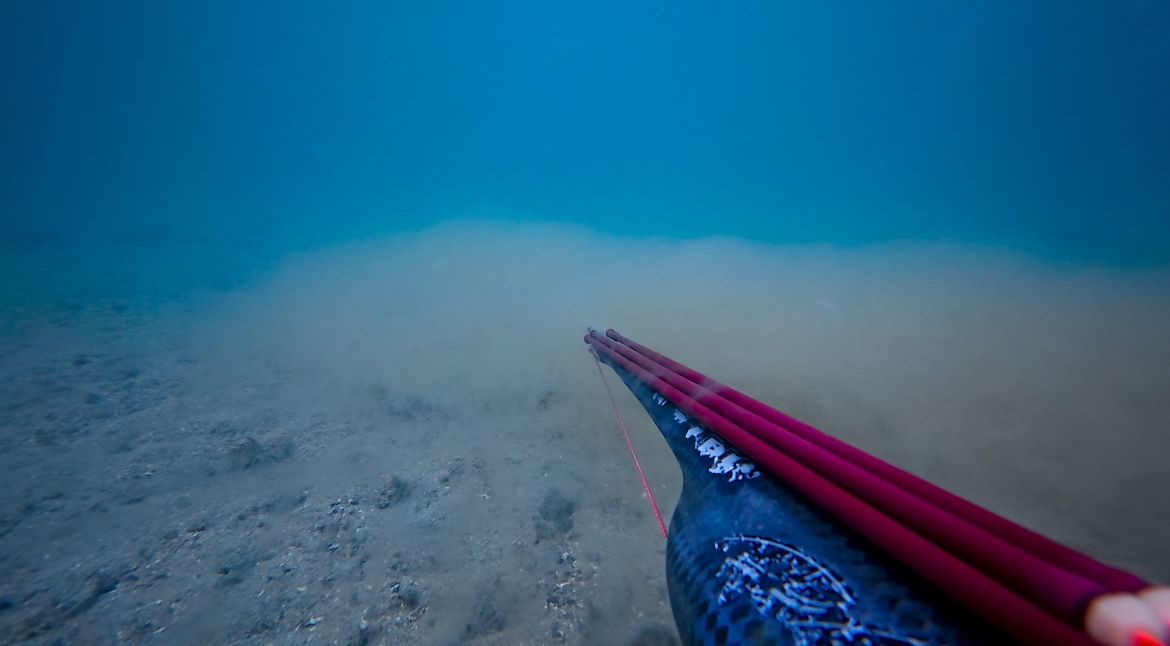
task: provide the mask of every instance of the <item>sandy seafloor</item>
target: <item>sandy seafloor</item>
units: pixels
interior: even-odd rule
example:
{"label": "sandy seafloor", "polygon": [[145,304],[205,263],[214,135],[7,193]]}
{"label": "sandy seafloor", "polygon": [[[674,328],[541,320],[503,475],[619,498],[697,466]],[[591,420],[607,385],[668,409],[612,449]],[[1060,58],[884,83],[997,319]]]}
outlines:
{"label": "sandy seafloor", "polygon": [[[676,638],[665,589],[662,542],[581,335],[588,325],[609,326],[1014,519],[1152,578],[1170,579],[1170,395],[1170,282],[1167,271],[1052,264],[1002,250],[932,243],[891,244],[857,249],[770,246],[730,240],[684,242],[610,237],[569,227],[462,222],[423,232],[302,253],[233,287],[160,298],[117,297],[14,299],[0,313],[0,637],[3,643],[331,644],[416,643],[672,643]],[[621,391],[621,404],[655,488],[669,513],[681,482],[671,456],[632,398]]]}

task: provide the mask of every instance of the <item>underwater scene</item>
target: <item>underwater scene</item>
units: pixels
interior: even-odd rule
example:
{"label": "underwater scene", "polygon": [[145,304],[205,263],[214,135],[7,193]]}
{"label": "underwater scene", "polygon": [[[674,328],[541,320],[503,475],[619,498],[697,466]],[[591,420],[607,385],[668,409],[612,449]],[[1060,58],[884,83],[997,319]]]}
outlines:
{"label": "underwater scene", "polygon": [[[0,8],[0,407],[0,644],[654,644],[705,643],[878,644],[1011,643],[1021,632],[893,633],[894,618],[862,615],[864,588],[832,573],[853,571],[817,549],[803,514],[843,532],[834,546],[864,544],[868,524],[841,520],[726,434],[703,408],[666,409],[670,389],[600,353],[608,327],[898,468],[1145,582],[1170,582],[1170,3],[1157,0],[817,2],[309,2],[6,1]],[[761,495],[796,500],[772,507],[689,483],[691,440],[702,472],[770,478]],[[884,587],[895,618],[932,603],[929,572],[890,564],[900,578]],[[724,583],[702,608],[726,608],[727,626],[684,605],[703,558]],[[720,530],[729,512],[758,531],[792,532],[785,540]],[[826,584],[834,600],[799,591],[814,619],[792,614],[799,585]],[[1147,635],[1153,645],[1170,636],[1170,596]],[[687,522],[707,523],[703,538],[671,548]]]}

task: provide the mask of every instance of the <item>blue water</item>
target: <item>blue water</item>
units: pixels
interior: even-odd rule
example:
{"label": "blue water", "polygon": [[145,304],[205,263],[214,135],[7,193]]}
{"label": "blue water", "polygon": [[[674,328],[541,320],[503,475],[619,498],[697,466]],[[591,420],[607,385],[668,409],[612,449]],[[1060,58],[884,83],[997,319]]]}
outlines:
{"label": "blue water", "polygon": [[692,3],[382,2],[41,2],[16,0],[0,8],[0,75],[5,79],[0,156],[0,232],[16,247],[116,240],[149,244],[175,238],[285,250],[422,227],[453,216],[571,221],[609,232],[690,237],[728,235],[765,241],[861,244],[899,239],[958,241],[1012,248],[1049,259],[1128,266],[1170,263],[1170,6],[1158,1],[992,2]]}
{"label": "blue water", "polygon": [[[952,1],[479,2],[338,0],[5,0],[0,3],[0,634],[32,643],[677,643],[663,571],[664,547],[582,337],[586,325],[609,326],[1040,532],[1155,580],[1170,581],[1170,434],[1170,4],[1166,0]],[[667,516],[679,497],[679,464],[624,390],[615,397]]]}

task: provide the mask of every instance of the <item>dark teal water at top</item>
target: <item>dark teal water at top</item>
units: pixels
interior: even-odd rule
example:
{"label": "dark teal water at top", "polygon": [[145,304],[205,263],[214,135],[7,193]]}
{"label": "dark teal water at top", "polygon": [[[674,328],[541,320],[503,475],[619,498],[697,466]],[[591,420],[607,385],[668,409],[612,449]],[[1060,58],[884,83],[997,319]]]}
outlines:
{"label": "dark teal water at top", "polygon": [[1170,263],[1170,4],[1154,0],[962,3],[942,1],[796,3],[304,2],[46,2],[14,0],[0,7],[0,71],[5,87],[0,113],[0,228],[10,247],[113,240],[150,245],[170,238],[294,248],[425,226],[442,218],[473,216],[572,221],[615,233],[680,236],[731,235],[766,241],[859,244],[895,239],[950,240],[1009,247],[1053,259],[1127,266]]}

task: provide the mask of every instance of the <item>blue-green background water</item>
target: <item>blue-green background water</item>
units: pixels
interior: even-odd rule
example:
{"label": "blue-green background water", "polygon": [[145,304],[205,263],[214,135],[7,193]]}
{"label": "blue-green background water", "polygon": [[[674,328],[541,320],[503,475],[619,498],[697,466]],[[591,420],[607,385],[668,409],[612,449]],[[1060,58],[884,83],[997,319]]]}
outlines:
{"label": "blue-green background water", "polygon": [[[661,540],[581,335],[586,325],[609,326],[994,511],[1152,580],[1170,581],[1170,433],[1170,4],[1163,0],[1041,2],[916,0],[849,2],[398,2],[5,0],[0,10],[0,634],[33,643],[459,643],[675,643]],[[617,392],[634,445],[668,516],[682,486],[676,460],[631,397]]]}
{"label": "blue-green background water", "polygon": [[5,97],[0,107],[0,230],[12,249],[114,240],[149,246],[165,240],[195,240],[246,257],[420,227],[451,216],[572,221],[610,232],[678,236],[730,235],[772,242],[872,243],[896,239],[943,239],[1019,249],[1045,258],[1129,266],[1170,262],[1170,5],[1155,0],[963,3],[934,1],[793,3],[300,2],[15,2],[0,7],[0,69]]}

